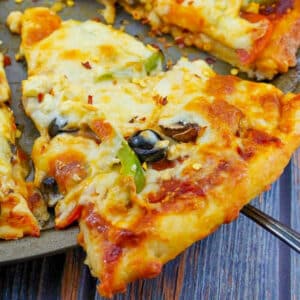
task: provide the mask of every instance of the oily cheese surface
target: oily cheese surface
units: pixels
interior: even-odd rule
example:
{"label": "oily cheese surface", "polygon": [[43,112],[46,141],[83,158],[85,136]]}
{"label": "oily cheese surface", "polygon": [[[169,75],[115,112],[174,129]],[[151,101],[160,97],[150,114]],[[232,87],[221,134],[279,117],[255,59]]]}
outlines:
{"label": "oily cheese surface", "polygon": [[[159,65],[150,76],[145,76],[145,57],[152,56],[155,51],[139,44],[142,50],[127,56],[126,49],[119,49],[117,61],[138,62],[140,69],[123,68],[127,73],[112,72],[111,77],[94,78],[94,68],[86,68],[82,63],[89,62],[92,66],[93,52],[89,52],[79,59],[63,58],[67,61],[64,72],[51,57],[60,58],[59,63],[64,62],[60,55],[72,44],[72,52],[81,52],[81,45],[89,42],[89,35],[84,34],[80,44],[71,43],[72,37],[65,36],[69,29],[76,30],[88,27],[100,31],[103,25],[96,23],[60,22],[55,15],[43,9],[25,11],[22,27],[22,50],[30,67],[28,79],[23,82],[23,103],[27,114],[32,118],[41,134],[35,143],[32,155],[36,171],[34,186],[42,188],[45,178],[54,178],[57,185],[56,226],[62,229],[78,219],[81,232],[78,239],[87,252],[87,262],[93,274],[100,279],[99,292],[106,296],[125,290],[128,283],[139,278],[153,277],[161,271],[162,265],[177,255],[194,242],[208,235],[224,222],[229,222],[237,217],[240,209],[253,198],[266,189],[281,174],[291,155],[300,144],[299,111],[300,107],[299,96],[283,93],[271,85],[244,81],[236,77],[217,75],[207,64],[200,60],[192,62],[182,58],[169,72],[159,72]],[[140,130],[151,129],[159,133],[168,144],[166,159],[144,165],[145,187],[138,194],[133,176],[125,176],[119,152],[128,137]],[[59,25],[31,45],[27,43],[29,29],[34,28],[40,11]],[[197,137],[178,141],[168,128],[180,124],[192,124],[197,126]],[[85,75],[79,78],[71,72],[79,67]],[[45,62],[41,59],[44,51],[48,51],[49,61]],[[94,44],[104,44],[100,34]],[[53,36],[63,38],[58,41],[53,41]]]}

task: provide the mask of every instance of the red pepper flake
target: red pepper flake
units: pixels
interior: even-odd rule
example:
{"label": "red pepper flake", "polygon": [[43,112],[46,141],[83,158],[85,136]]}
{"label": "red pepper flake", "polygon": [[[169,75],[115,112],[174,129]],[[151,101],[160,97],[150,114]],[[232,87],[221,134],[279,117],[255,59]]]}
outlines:
{"label": "red pepper flake", "polygon": [[85,67],[87,69],[92,69],[92,67],[88,61],[84,62],[81,63],[83,67]]}
{"label": "red pepper flake", "polygon": [[148,18],[142,18],[141,21],[142,24],[149,24],[150,22]]}
{"label": "red pepper flake", "polygon": [[161,103],[162,105],[166,105],[168,102],[167,97],[163,97],[161,101]]}
{"label": "red pepper flake", "polygon": [[43,93],[39,93],[37,97],[39,103],[41,103],[42,102],[44,98],[44,94]]}
{"label": "red pepper flake", "polygon": [[3,60],[4,64],[4,67],[10,66],[11,64],[11,58],[7,55],[4,56],[4,62]]}
{"label": "red pepper flake", "polygon": [[139,116],[136,116],[132,117],[129,121],[129,123],[134,123],[138,117]]}
{"label": "red pepper flake", "polygon": [[27,156],[26,152],[19,148],[17,150],[18,158],[22,161],[29,161],[28,154]]}
{"label": "red pepper flake", "polygon": [[184,37],[180,36],[175,38],[175,43],[179,46],[177,47],[183,48],[185,46],[184,43]]}
{"label": "red pepper flake", "polygon": [[159,95],[155,95],[153,98],[155,102],[159,105],[163,105],[163,106],[167,104],[168,102],[167,97],[163,97]]}
{"label": "red pepper flake", "polygon": [[92,21],[101,23],[101,19],[99,17],[95,17],[91,19]]}
{"label": "red pepper flake", "polygon": [[93,104],[93,96],[92,95],[88,95],[88,104]]}
{"label": "red pepper flake", "polygon": [[214,64],[215,62],[216,64],[216,60],[215,59],[211,57],[206,57],[208,58],[205,58],[206,63],[210,65]]}

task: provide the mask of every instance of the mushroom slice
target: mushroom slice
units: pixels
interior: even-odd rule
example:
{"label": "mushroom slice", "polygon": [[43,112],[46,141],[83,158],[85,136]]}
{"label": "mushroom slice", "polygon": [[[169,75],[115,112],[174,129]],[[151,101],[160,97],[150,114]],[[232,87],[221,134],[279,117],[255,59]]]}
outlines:
{"label": "mushroom slice", "polygon": [[202,131],[202,134],[204,129],[205,131],[205,127],[201,127],[196,123],[191,123],[180,121],[179,122],[169,125],[160,125],[161,128],[164,134],[169,137],[179,142],[185,142],[183,143],[190,142],[195,142],[197,138]]}

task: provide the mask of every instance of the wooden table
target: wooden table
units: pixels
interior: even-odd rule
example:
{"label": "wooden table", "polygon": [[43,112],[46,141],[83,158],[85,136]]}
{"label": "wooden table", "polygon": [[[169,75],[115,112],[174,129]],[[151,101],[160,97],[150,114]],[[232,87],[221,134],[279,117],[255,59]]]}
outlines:
{"label": "wooden table", "polygon": [[[296,300],[300,299],[300,256],[270,234],[247,218],[241,215],[237,221],[223,227],[206,239],[195,244],[173,261],[166,265],[161,275],[153,280],[139,281],[129,286],[126,294],[114,297],[117,299],[240,299],[269,299]],[[27,299],[103,299],[96,294],[96,280],[92,278],[87,267],[83,264],[84,254],[81,249],[77,248],[59,255],[41,258],[33,261],[8,266],[0,267],[0,299],[6,300]],[[272,189],[253,202],[257,206],[267,213],[300,231],[300,217],[299,186],[300,174],[298,166],[300,162],[299,152],[294,158],[279,181],[274,184]]]}

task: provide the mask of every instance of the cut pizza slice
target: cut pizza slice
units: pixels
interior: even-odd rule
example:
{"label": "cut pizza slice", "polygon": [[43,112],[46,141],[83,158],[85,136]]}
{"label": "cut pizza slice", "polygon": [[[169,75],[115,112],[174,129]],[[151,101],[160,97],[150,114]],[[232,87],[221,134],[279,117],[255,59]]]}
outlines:
{"label": "cut pizza slice", "polygon": [[[135,18],[149,24],[155,34],[170,33],[175,37],[175,41],[179,44],[193,45],[208,52],[248,73],[250,76],[254,76],[260,79],[265,78],[271,79],[275,74],[286,72],[288,68],[296,65],[296,52],[300,45],[300,0],[288,1],[283,0],[275,1],[209,1],[197,0],[193,1],[153,0],[142,1],[134,0],[120,0],[119,3]],[[105,1],[106,5],[114,5],[116,1]]]}
{"label": "cut pizza slice", "polygon": [[[24,178],[27,174],[27,170],[25,157],[21,150],[16,145],[16,138],[18,131],[15,125],[12,111],[2,102],[0,105],[0,239],[14,239],[22,237],[26,235],[38,236],[40,231],[39,226],[29,207],[33,207],[37,208],[37,202],[33,199],[37,197],[34,191],[29,195],[26,182]],[[5,77],[3,57],[0,52],[0,101],[8,101],[10,93],[8,84]]]}

